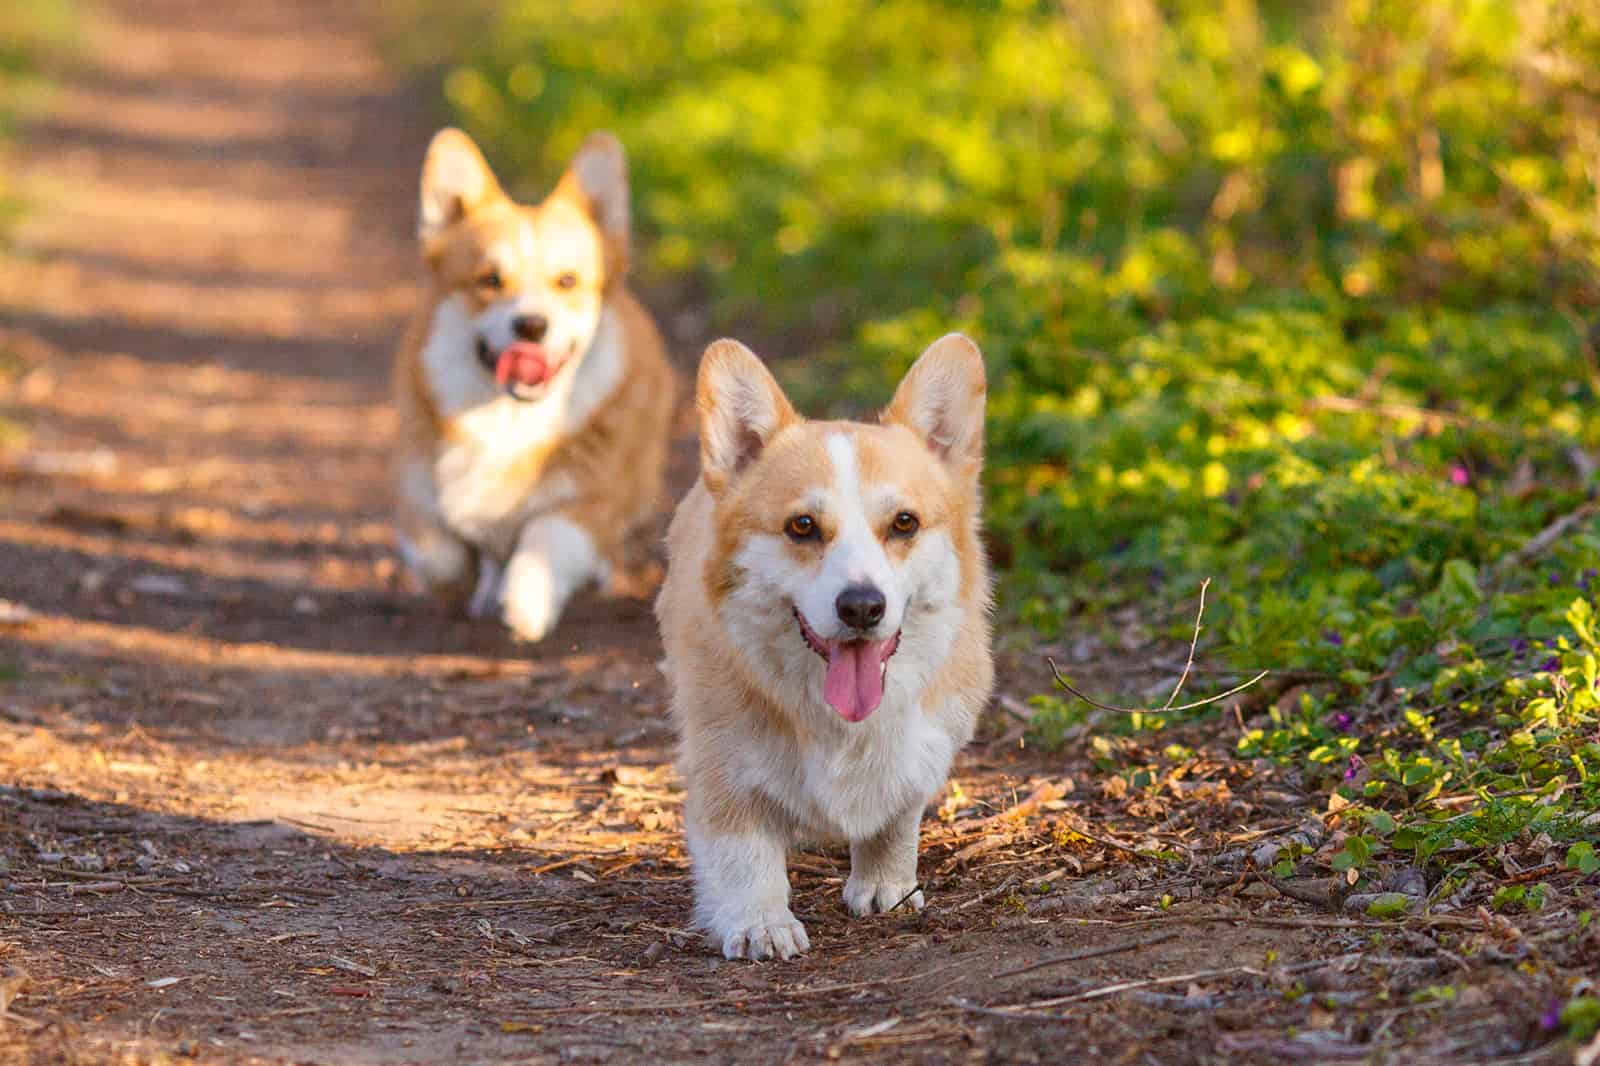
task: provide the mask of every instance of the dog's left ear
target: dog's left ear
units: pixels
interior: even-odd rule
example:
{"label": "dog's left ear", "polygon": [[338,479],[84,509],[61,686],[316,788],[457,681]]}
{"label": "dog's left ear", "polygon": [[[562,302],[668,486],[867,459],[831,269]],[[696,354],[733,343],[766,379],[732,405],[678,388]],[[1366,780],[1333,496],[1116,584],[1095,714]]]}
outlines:
{"label": "dog's left ear", "polygon": [[982,458],[986,388],[985,370],[981,353],[974,342],[961,333],[950,333],[930,344],[899,384],[892,402],[881,418],[884,422],[901,424],[912,430],[936,456],[959,471],[975,474]]}
{"label": "dog's left ear", "polygon": [[625,273],[630,251],[631,216],[626,154],[620,141],[608,131],[597,131],[586,138],[556,188],[555,194],[572,200],[584,208],[594,220],[607,243],[607,277],[617,277]]}

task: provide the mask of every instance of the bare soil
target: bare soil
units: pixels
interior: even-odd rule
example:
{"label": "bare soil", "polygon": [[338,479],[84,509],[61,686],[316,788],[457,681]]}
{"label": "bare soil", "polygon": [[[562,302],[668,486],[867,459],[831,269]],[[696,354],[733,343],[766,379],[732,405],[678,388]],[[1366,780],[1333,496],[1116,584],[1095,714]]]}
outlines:
{"label": "bare soil", "polygon": [[[35,209],[0,263],[0,416],[21,428],[0,453],[0,923],[0,1061],[350,1063],[661,1061],[1569,1061],[1534,1020],[1595,944],[1480,916],[1381,924],[1270,890],[1237,855],[1323,811],[1267,768],[1220,762],[1155,796],[1097,771],[1081,738],[1053,757],[1022,746],[1023,698],[1043,687],[1035,649],[1008,635],[998,703],[924,826],[927,910],[852,921],[839,900],[848,857],[835,849],[797,855],[792,883],[814,951],[789,964],[726,963],[685,927],[689,900],[657,638],[646,598],[590,597],[539,647],[515,646],[497,626],[446,616],[400,586],[386,525],[389,353],[418,292],[411,235],[416,165],[434,121],[417,92],[393,81],[374,47],[378,5],[291,1],[107,0],[86,50],[10,162]],[[693,447],[684,439],[674,490],[683,488]]]}

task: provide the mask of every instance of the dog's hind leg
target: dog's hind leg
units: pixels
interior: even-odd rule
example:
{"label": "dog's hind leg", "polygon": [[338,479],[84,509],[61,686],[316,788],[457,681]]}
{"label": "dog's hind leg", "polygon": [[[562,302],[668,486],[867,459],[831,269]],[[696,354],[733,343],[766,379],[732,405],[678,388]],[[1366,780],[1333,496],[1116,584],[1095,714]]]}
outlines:
{"label": "dog's hind leg", "polygon": [[475,548],[440,526],[424,521],[401,519],[397,534],[397,546],[406,568],[422,591],[453,609],[465,608],[473,592],[479,554]]}
{"label": "dog's hind leg", "polygon": [[467,609],[468,615],[476,620],[495,616],[500,610],[502,586],[505,570],[504,565],[486,553],[480,552],[478,560],[478,578]]}

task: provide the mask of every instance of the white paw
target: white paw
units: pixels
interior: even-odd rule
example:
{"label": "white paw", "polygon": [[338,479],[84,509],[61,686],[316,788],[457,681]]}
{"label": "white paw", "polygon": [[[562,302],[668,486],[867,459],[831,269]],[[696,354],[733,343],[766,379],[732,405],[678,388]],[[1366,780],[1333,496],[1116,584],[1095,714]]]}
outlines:
{"label": "white paw", "polygon": [[547,602],[529,602],[528,598],[508,598],[501,618],[518,641],[537,642],[545,638],[554,628],[559,619],[559,610]]}
{"label": "white paw", "polygon": [[780,910],[755,911],[730,924],[722,936],[722,950],[726,958],[760,960],[774,957],[787,960],[810,949],[809,939],[804,926],[785,908]]}
{"label": "white paw", "polygon": [[879,880],[862,877],[852,874],[846,882],[843,892],[844,901],[850,912],[858,917],[878,912],[886,912],[898,905],[920,911],[925,905],[924,897],[915,880]]}

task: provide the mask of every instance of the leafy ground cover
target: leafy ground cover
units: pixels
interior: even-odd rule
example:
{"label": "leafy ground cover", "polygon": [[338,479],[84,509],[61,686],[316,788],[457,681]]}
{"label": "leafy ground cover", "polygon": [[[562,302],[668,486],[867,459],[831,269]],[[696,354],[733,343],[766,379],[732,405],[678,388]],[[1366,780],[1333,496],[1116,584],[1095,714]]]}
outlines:
{"label": "leafy ground cover", "polygon": [[[1586,924],[1600,830],[1600,522],[1600,368],[1593,325],[1600,300],[1600,17],[1581,1],[1510,5],[1483,0],[1085,4],[680,0],[651,5],[582,0],[560,7],[510,0],[468,10],[420,4],[430,32],[410,61],[452,56],[441,83],[456,116],[529,179],[543,179],[592,126],[616,128],[632,153],[650,277],[694,276],[720,320],[788,340],[790,380],[813,399],[856,409],[879,399],[927,339],[956,326],[980,339],[993,371],[989,514],[1008,613],[1048,643],[1090,634],[1115,651],[1188,636],[1195,588],[1213,579],[1203,658],[1224,668],[1218,688],[1259,667],[1275,673],[1260,693],[1190,712],[1108,716],[1060,694],[1041,694],[1031,710],[1035,741],[1095,745],[1105,770],[1148,790],[1217,753],[1278,765],[1331,804],[1332,840],[1282,847],[1265,863],[1285,884],[1325,874],[1377,916],[1454,901],[1531,912],[1555,898],[1506,849],[1534,849],[1532,867],[1563,876]],[[1600,1002],[1577,996],[1563,1025],[1592,1030]],[[1386,893],[1395,868],[1424,872],[1425,886]],[[1155,730],[1171,744],[1123,743]]]}

